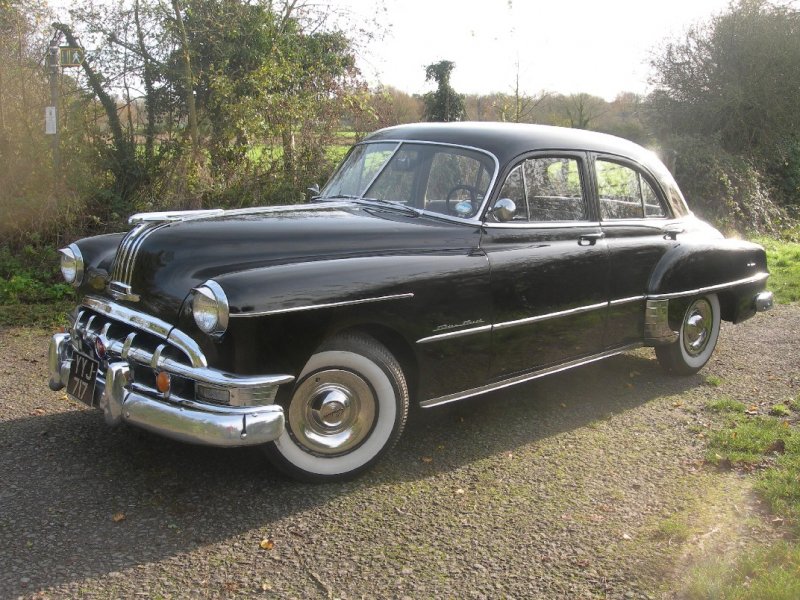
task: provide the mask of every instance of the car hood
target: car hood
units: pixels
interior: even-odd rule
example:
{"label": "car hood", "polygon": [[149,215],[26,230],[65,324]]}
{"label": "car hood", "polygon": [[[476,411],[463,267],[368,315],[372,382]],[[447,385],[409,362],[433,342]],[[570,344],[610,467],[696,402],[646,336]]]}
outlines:
{"label": "car hood", "polygon": [[403,210],[341,203],[316,204],[222,212],[212,216],[203,215],[170,221],[140,223],[120,242],[111,276],[113,287],[129,286],[129,293],[116,300],[175,324],[181,305],[191,289],[216,276],[275,265],[369,255],[424,253],[444,248],[454,251],[474,246],[478,228],[424,216],[417,216]]}

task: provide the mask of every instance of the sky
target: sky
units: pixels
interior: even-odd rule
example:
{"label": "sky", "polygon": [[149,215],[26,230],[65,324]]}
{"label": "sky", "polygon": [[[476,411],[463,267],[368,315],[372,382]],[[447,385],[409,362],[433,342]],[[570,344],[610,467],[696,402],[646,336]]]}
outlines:
{"label": "sky", "polygon": [[[346,17],[347,30],[356,30],[359,25],[377,34],[374,40],[359,50],[358,64],[368,83],[390,85],[409,93],[423,93],[434,88],[434,84],[425,82],[424,67],[443,59],[456,63],[451,82],[459,93],[513,92],[518,72],[521,92],[530,95],[543,91],[565,93],[587,92],[611,100],[620,92],[647,93],[648,58],[665,40],[681,35],[692,25],[705,20],[727,8],[729,0],[358,0],[309,0],[310,4],[328,4]],[[50,0],[51,4],[64,19],[71,0]]]}
{"label": "sky", "polygon": [[729,0],[429,0],[334,0],[334,4],[359,20],[375,19],[390,26],[381,40],[377,39],[359,54],[359,67],[370,82],[391,85],[409,93],[422,93],[433,89],[433,84],[424,82],[424,66],[445,59],[456,63],[451,81],[454,88],[461,93],[513,92],[519,63],[520,90],[531,95],[543,90],[564,93],[587,92],[610,100],[623,91],[647,93],[648,58],[665,40],[679,36],[691,26],[725,10]]}

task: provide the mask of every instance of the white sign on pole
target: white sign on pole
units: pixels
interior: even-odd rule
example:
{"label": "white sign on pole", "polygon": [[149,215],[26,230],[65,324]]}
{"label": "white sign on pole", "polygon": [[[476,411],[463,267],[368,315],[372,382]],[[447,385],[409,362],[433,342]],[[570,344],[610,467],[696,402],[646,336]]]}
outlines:
{"label": "white sign on pole", "polygon": [[46,106],[45,109],[45,135],[56,135],[56,126],[57,122],[56,113],[56,106]]}

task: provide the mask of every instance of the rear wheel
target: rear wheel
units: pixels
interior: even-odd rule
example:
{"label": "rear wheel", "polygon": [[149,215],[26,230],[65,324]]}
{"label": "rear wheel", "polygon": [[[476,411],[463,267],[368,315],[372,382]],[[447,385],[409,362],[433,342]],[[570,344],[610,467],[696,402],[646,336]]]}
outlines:
{"label": "rear wheel", "polygon": [[666,346],[656,346],[656,355],[662,367],[669,372],[684,375],[689,375],[698,372],[709,360],[717,343],[720,327],[720,307],[718,297],[714,294],[691,298],[682,314],[678,340]]}
{"label": "rear wheel", "polygon": [[407,385],[399,364],[389,351],[373,338],[358,334],[347,334],[330,339],[310,358],[300,375],[291,398],[285,406],[286,428],[280,438],[266,446],[267,454],[275,466],[293,478],[305,481],[320,481],[350,478],[369,468],[397,441],[405,425],[409,403]]}

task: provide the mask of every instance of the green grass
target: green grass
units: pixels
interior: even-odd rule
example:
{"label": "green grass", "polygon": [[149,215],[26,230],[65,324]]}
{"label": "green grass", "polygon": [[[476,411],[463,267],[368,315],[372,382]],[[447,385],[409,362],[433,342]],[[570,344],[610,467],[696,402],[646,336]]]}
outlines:
{"label": "green grass", "polygon": [[[767,502],[772,512],[781,517],[794,529],[795,536],[800,535],[800,432],[797,427],[780,418],[760,416],[748,417],[743,414],[744,404],[724,398],[708,404],[709,409],[725,413],[729,419],[726,426],[710,435],[707,456],[710,462],[719,464],[724,461],[734,465],[758,467],[754,488]],[[800,543],[796,538],[767,547],[755,548],[741,554],[731,563],[719,558],[696,567],[690,575],[684,596],[693,599],[748,600],[787,600],[800,598]],[[771,409],[782,417],[791,414],[790,409],[780,403]],[[775,411],[778,406],[784,409]]]}
{"label": "green grass", "polygon": [[784,404],[777,404],[772,406],[770,410],[770,414],[774,416],[781,417],[787,417],[791,415],[791,411],[789,407]]}
{"label": "green grass", "polygon": [[691,536],[691,529],[687,522],[686,515],[674,515],[665,519],[658,524],[653,536],[657,539],[669,540],[671,542],[684,542]]}
{"label": "green grass", "polygon": [[800,243],[779,240],[768,237],[756,237],[753,241],[763,245],[767,252],[768,267],[770,272],[770,278],[768,282],[768,287],[775,295],[776,301],[780,303],[791,303],[800,301]]}
{"label": "green grass", "polygon": [[717,463],[727,460],[736,465],[754,466],[762,464],[766,456],[771,453],[771,449],[783,443],[788,455],[791,444],[797,447],[796,451],[800,454],[800,434],[795,428],[780,420],[768,417],[756,417],[748,418],[738,415],[728,426],[714,432],[710,435],[707,457],[710,462]]}
{"label": "green grass", "polygon": [[720,558],[696,568],[691,574],[685,596],[694,600],[795,600],[800,597],[800,546],[794,543],[781,542],[770,547],[760,548],[742,555],[732,566]]}
{"label": "green grass", "polygon": [[740,401],[734,400],[726,396],[722,397],[712,401],[707,404],[708,409],[717,412],[744,413],[746,409],[746,405]]}
{"label": "green grass", "polygon": [[714,387],[719,387],[723,382],[722,378],[718,376],[714,375],[708,375],[706,378],[706,383],[711,386]]}

